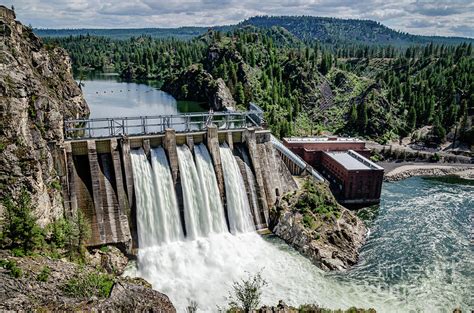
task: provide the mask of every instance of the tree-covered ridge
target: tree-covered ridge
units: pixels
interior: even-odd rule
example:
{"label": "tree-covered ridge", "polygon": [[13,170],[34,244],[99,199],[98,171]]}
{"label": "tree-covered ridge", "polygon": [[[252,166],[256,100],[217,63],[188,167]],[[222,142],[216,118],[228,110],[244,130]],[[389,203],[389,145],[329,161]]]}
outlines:
{"label": "tree-covered ridge", "polygon": [[153,39],[149,37],[139,37],[126,40],[115,40],[90,36],[71,37],[49,41],[65,47],[71,54],[75,67],[112,68],[119,72],[123,77],[131,79],[156,79],[181,83],[181,89],[187,92],[174,95],[180,98],[203,101],[207,99],[193,99],[193,92],[189,90],[186,82],[179,82],[180,74],[187,71],[191,64],[197,64],[199,69],[223,80],[240,106],[244,107],[251,101],[256,102],[265,110],[268,124],[274,133],[279,136],[307,134],[325,130],[340,134],[365,136],[381,141],[408,135],[414,130],[427,125],[434,125],[424,140],[431,144],[443,141],[447,133],[455,129],[456,135],[467,142],[472,142],[473,88],[473,56],[472,45],[466,43],[456,46],[430,44],[423,46],[414,46],[404,49],[388,46],[345,44],[329,45],[314,41],[304,43],[282,27],[260,28],[246,26],[227,33],[211,31],[196,39],[186,42],[169,39]]}
{"label": "tree-covered ridge", "polygon": [[412,35],[407,33],[396,31],[378,22],[370,20],[346,19],[311,16],[254,16],[235,25],[227,25],[208,27],[152,28],[122,29],[34,29],[35,34],[41,37],[49,37],[53,38],[75,36],[100,36],[124,40],[136,37],[146,36],[160,39],[173,38],[183,40],[189,40],[203,35],[211,28],[217,31],[227,32],[249,25],[264,28],[280,27],[285,29],[301,40],[308,42],[316,40],[324,44],[353,44],[376,45],[391,45],[399,47],[405,47],[415,44],[426,44],[432,42],[439,44],[447,44],[451,45],[474,41],[472,38]]}
{"label": "tree-covered ridge", "polygon": [[240,25],[252,25],[263,28],[270,28],[276,26],[283,27],[300,39],[306,41],[318,40],[322,43],[335,44],[348,44],[385,45],[406,46],[414,44],[424,44],[432,42],[443,44],[457,44],[468,41],[472,43],[473,39],[457,37],[427,36],[413,35],[408,33],[396,31],[378,22],[371,20],[349,19],[344,19],[328,17],[302,16],[256,16],[242,22]]}

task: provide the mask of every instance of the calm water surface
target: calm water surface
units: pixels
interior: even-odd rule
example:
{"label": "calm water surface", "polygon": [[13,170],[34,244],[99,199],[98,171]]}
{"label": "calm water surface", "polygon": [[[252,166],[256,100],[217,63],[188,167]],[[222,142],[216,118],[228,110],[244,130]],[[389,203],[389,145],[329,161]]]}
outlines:
{"label": "calm water surface", "polygon": [[116,74],[110,73],[89,73],[83,83],[82,90],[91,110],[90,118],[117,117],[130,117],[150,115],[164,115],[189,112],[194,112],[207,111],[204,104],[187,101],[177,101],[169,94],[160,90],[158,82],[148,82],[138,83],[122,81]]}

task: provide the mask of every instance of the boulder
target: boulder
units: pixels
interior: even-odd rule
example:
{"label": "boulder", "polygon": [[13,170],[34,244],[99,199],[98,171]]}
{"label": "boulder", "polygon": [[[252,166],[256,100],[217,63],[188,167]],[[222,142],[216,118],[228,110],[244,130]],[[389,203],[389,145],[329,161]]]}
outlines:
{"label": "boulder", "polygon": [[101,268],[110,274],[121,275],[124,271],[128,263],[128,259],[117,247],[113,246],[105,246],[100,249],[95,249],[89,254],[88,259],[88,263],[93,266],[97,268]]}

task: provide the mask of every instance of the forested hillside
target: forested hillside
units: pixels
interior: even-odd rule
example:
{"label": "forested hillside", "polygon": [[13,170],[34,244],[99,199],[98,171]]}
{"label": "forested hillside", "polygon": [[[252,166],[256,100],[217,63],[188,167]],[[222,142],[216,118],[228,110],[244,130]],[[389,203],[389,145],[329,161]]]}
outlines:
{"label": "forested hillside", "polygon": [[[435,145],[445,141],[448,133],[469,143],[473,143],[472,119],[474,98],[474,62],[472,44],[464,43],[456,46],[431,44],[412,46],[406,49],[382,45],[342,44],[332,45],[300,39],[283,27],[259,28],[252,26],[245,26],[230,32],[210,31],[202,36],[189,41],[143,37],[120,40],[89,36],[49,39],[47,43],[61,45],[69,51],[76,69],[116,70],[125,79],[155,79],[164,81],[177,98],[203,101],[203,93],[192,89],[187,77],[204,77],[223,80],[231,92],[236,102],[243,108],[253,100],[265,110],[268,124],[278,136],[316,133],[324,130],[339,134],[364,136],[383,142],[410,135],[414,130],[431,125],[423,135],[413,134],[413,138],[429,145]],[[189,71],[193,71],[193,75],[184,75]]]}
{"label": "forested hillside", "polygon": [[127,39],[134,37],[147,36],[160,39],[172,37],[176,39],[187,40],[198,37],[204,34],[211,28],[216,31],[228,32],[249,25],[262,28],[282,27],[301,40],[308,42],[318,41],[322,44],[338,45],[343,44],[388,45],[400,47],[407,47],[414,44],[425,44],[432,43],[452,45],[467,42],[474,42],[473,38],[430,36],[414,35],[393,30],[376,21],[368,20],[347,19],[307,16],[256,16],[235,25],[229,25],[206,27],[155,28],[117,29],[34,29],[35,34],[41,37],[93,36],[101,36],[114,39]]}
{"label": "forested hillside", "polygon": [[468,41],[472,43],[473,39],[455,37],[425,36],[414,35],[393,30],[378,22],[370,20],[344,19],[325,17],[303,16],[257,16],[244,21],[239,25],[252,25],[257,27],[268,28],[276,26],[283,27],[302,40],[309,41],[317,40],[322,43],[337,44],[353,44],[407,46],[414,44],[426,44],[432,42],[440,44],[457,44]]}

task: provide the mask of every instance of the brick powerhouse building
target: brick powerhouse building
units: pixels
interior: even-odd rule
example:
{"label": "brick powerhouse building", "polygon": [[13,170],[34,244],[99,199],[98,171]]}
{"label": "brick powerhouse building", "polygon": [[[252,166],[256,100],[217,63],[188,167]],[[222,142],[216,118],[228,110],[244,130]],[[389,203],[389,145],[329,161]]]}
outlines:
{"label": "brick powerhouse building", "polygon": [[377,165],[369,160],[370,150],[365,147],[365,142],[357,139],[350,138],[328,137],[309,137],[307,138],[285,138],[283,141],[284,145],[304,159],[309,164],[320,171],[330,183],[333,193],[340,202],[347,205],[366,205],[380,202],[380,196],[384,172],[383,168]]}

